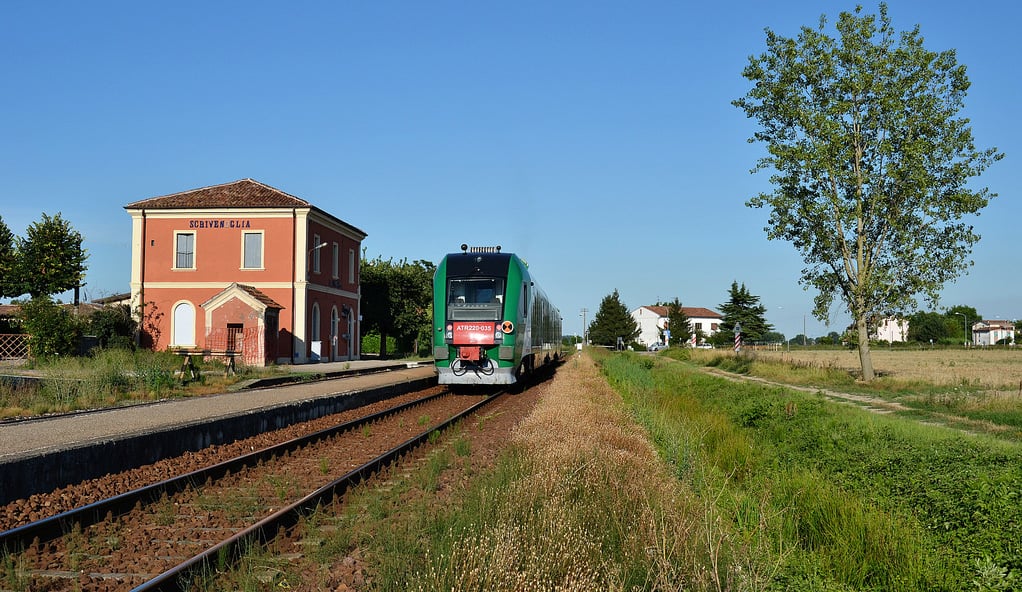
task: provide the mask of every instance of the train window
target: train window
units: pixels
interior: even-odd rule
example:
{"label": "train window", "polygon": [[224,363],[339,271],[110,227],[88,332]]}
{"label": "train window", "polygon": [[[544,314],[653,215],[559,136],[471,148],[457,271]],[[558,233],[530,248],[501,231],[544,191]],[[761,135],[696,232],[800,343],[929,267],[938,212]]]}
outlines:
{"label": "train window", "polygon": [[504,290],[504,283],[503,279],[487,278],[474,279],[451,279],[449,285],[449,303],[470,305],[475,304],[498,304],[503,302]]}
{"label": "train window", "polygon": [[505,281],[500,278],[472,278],[468,279],[450,279],[448,286],[448,318],[455,320],[501,320],[503,313],[503,308]]}

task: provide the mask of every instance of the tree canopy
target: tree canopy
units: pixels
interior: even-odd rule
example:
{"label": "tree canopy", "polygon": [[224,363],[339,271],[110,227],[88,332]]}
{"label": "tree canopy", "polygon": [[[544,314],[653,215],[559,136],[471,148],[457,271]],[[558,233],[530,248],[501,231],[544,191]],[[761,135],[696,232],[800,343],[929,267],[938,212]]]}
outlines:
{"label": "tree canopy", "polygon": [[[436,265],[428,261],[420,260],[409,263],[405,260],[396,263],[391,259],[384,260],[380,257],[367,261],[363,252],[363,262],[360,275],[362,294],[363,333],[378,332],[381,337],[381,344],[387,344],[387,335],[396,337],[398,348],[407,352],[418,351],[420,343],[429,343],[429,337],[432,326],[432,280]],[[387,353],[381,345],[381,357]]]}
{"label": "tree canopy", "polygon": [[969,83],[964,66],[958,64],[954,50],[935,52],[925,49],[919,28],[896,34],[884,3],[880,5],[879,16],[862,13],[862,8],[839,14],[836,38],[826,34],[826,17],[821,17],[817,29],[803,27],[795,39],[766,30],[766,53],[751,57],[742,75],[754,84],[750,91],[734,103],[759,125],[750,142],[762,142],[768,151],[752,172],[772,168],[774,191],[749,199],[747,206],[770,209],[767,238],[791,241],[806,263],[800,282],[807,288],[816,288],[814,316],[827,321],[834,298],[840,298],[856,323],[862,378],[868,381],[874,376],[869,350],[868,320],[915,307],[918,293],[935,303],[940,288],[971,265],[968,256],[979,237],[962,217],[979,212],[994,195],[986,189],[972,190],[966,183],[1004,155],[994,149],[976,149],[968,119],[960,115]]}
{"label": "tree canopy", "polygon": [[[33,298],[65,292],[81,285],[85,275],[87,254],[82,247],[83,237],[59,213],[52,217],[43,212],[41,220],[30,225],[24,239],[17,240],[13,255],[8,255],[9,266],[2,287],[5,296],[12,297],[28,293]],[[4,227],[0,231],[0,266],[4,265],[3,257]]]}
{"label": "tree canopy", "polygon": [[636,322],[620,299],[619,292],[615,289],[613,293],[604,297],[594,319],[589,326],[589,338],[592,343],[599,345],[616,345],[620,337],[625,345],[631,342],[639,335],[640,330]]}
{"label": "tree canopy", "polygon": [[[927,342],[940,342],[950,336],[948,322],[945,316],[935,312],[925,312],[919,311],[909,317],[909,326],[907,336],[907,340],[926,343]],[[964,328],[960,327],[959,332],[964,331]]]}
{"label": "tree canopy", "polygon": [[21,289],[20,283],[18,279],[17,260],[14,235],[0,216],[0,298],[6,298],[18,296],[24,293]]}

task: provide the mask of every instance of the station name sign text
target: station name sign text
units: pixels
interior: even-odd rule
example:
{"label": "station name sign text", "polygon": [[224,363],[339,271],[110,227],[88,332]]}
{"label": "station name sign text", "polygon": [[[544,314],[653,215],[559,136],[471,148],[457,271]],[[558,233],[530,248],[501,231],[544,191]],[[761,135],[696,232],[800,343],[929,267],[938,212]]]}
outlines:
{"label": "station name sign text", "polygon": [[194,219],[189,221],[189,229],[202,229],[206,228],[215,229],[240,229],[251,228],[251,221],[244,219],[210,219],[196,220]]}

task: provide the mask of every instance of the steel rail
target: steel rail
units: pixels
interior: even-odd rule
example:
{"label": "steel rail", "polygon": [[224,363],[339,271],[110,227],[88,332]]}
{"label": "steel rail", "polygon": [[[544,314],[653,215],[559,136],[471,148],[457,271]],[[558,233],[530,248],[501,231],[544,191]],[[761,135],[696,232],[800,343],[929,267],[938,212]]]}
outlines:
{"label": "steel rail", "polygon": [[196,483],[203,483],[208,479],[216,480],[231,472],[254,465],[346,431],[360,428],[364,425],[430,401],[447,393],[438,393],[360,418],[233,458],[225,461],[114,496],[0,533],[0,555],[19,553],[35,541],[46,542],[58,538],[71,531],[76,524],[83,528],[105,521],[108,515],[119,516],[131,510],[138,504],[147,505],[159,500],[164,494],[175,494]]}
{"label": "steel rail", "polygon": [[307,513],[343,494],[352,486],[357,485],[426,441],[433,432],[443,431],[453,424],[502,396],[505,392],[497,392],[434,427],[423,432],[311,493],[197,555],[168,570],[145,583],[133,588],[131,592],[183,592],[190,589],[191,579],[212,566],[234,565],[240,560],[245,550],[255,544],[262,545],[273,539],[282,530],[290,529]]}

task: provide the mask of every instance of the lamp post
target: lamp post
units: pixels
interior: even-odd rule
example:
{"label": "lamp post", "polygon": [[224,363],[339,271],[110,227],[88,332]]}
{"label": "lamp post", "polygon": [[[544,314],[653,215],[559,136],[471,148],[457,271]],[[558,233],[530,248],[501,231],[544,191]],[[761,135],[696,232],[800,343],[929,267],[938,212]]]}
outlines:
{"label": "lamp post", "polygon": [[313,253],[319,249],[324,247],[329,243],[323,242],[307,250],[306,265],[306,280],[308,280],[310,275],[311,267],[311,258]]}
{"label": "lamp post", "polygon": [[964,327],[963,327],[965,332],[964,334],[965,340],[964,345],[967,349],[970,339],[968,327],[967,316],[963,313],[953,313],[963,317]]}

